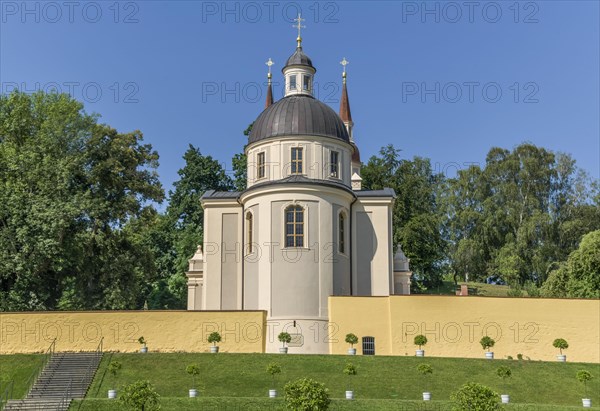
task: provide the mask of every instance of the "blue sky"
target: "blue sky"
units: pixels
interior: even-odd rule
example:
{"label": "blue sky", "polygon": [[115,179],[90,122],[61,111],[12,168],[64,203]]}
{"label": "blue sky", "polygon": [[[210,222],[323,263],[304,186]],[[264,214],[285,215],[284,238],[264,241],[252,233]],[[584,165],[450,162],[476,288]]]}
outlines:
{"label": "blue sky", "polygon": [[[190,143],[229,166],[231,157],[244,146],[243,130],[258,116],[264,107],[265,60],[274,59],[274,81],[281,83],[281,66],[294,50],[296,33],[291,22],[300,9],[305,19],[304,49],[318,69],[315,80],[319,98],[338,110],[342,57],[348,58],[348,85],[357,141],[364,162],[382,146],[393,143],[406,159],[416,155],[431,158],[435,168],[450,175],[471,163],[483,163],[490,146],[510,148],[524,141],[572,154],[580,166],[596,177],[600,177],[599,3],[595,1],[479,2],[394,2],[390,1],[296,2],[103,1],[81,2],[0,1],[0,83],[3,91],[59,88],[85,103],[86,111],[102,114],[102,121],[122,131],[139,129],[160,154],[160,177],[168,190],[184,163],[181,158]],[[281,96],[281,88],[275,88],[276,99]]]}

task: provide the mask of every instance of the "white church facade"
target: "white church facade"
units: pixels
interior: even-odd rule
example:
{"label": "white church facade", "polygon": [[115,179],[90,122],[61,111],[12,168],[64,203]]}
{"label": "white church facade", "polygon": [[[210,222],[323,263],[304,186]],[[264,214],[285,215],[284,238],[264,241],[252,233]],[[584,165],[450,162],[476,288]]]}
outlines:
{"label": "white church facade", "polygon": [[283,329],[293,336],[289,353],[328,353],[327,333],[329,325],[328,300],[329,296],[385,296],[410,293],[410,272],[407,259],[400,249],[393,256],[392,213],[395,194],[392,189],[370,191],[361,189],[359,150],[353,138],[353,126],[346,82],[345,59],[339,114],[313,96],[313,82],[316,71],[310,58],[303,52],[302,39],[298,36],[296,49],[282,69],[285,82],[285,96],[277,102],[272,101],[270,58],[266,107],[253,124],[246,149],[248,184],[242,192],[206,192],[201,199],[204,210],[204,231],[203,244],[191,260],[188,274],[188,310],[263,310],[267,312],[268,335],[265,352],[277,352],[280,343],[274,337]]}

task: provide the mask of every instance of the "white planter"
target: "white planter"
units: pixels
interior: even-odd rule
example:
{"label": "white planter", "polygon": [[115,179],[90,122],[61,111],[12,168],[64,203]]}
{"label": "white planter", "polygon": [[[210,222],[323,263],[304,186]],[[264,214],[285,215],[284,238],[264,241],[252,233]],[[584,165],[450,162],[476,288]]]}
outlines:
{"label": "white planter", "polygon": [[352,391],[345,391],[345,395],[347,400],[353,400],[354,398],[354,392]]}
{"label": "white planter", "polygon": [[282,354],[287,354],[288,352],[288,347],[280,347],[279,349],[279,353]]}
{"label": "white planter", "polygon": [[348,354],[349,355],[356,355],[356,348],[351,348],[350,349],[349,348],[347,352]]}
{"label": "white planter", "polygon": [[425,353],[425,351],[423,350],[416,350],[416,356],[419,357],[424,357]]}
{"label": "white planter", "polygon": [[210,348],[210,352],[213,353],[218,353],[219,351],[219,347],[217,346],[211,346]]}
{"label": "white planter", "polygon": [[566,355],[557,355],[557,361],[562,362],[566,362]]}
{"label": "white planter", "polygon": [[108,390],[108,398],[111,399],[115,399],[117,396],[117,390],[116,390],[110,389],[112,390]]}
{"label": "white planter", "polygon": [[197,396],[197,389],[189,389],[189,397],[192,398],[198,397]]}
{"label": "white planter", "polygon": [[494,353],[492,352],[486,352],[485,355],[486,359],[494,359]]}
{"label": "white planter", "polygon": [[270,389],[269,392],[269,398],[276,398],[277,396],[277,390],[273,389]]}
{"label": "white planter", "polygon": [[422,397],[423,395],[423,400],[426,401],[430,401],[431,399],[431,393],[429,392],[423,392]]}
{"label": "white planter", "polygon": [[591,408],[591,401],[592,403],[591,399],[582,399],[583,407],[586,408]]}
{"label": "white planter", "polygon": [[501,400],[502,404],[508,404],[510,401],[510,396],[507,394],[502,394],[501,396]]}
{"label": "white planter", "polygon": [[145,346],[141,348],[140,351],[142,353],[146,353],[148,352],[148,348]]}

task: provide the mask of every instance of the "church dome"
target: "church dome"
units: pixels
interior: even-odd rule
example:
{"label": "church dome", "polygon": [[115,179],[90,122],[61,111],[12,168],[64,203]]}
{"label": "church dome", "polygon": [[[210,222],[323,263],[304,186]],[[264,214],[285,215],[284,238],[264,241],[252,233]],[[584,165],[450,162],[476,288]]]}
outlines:
{"label": "church dome", "polygon": [[309,95],[300,94],[287,96],[270,106],[261,113],[255,122],[249,137],[249,143],[253,143],[258,141],[275,137],[302,135],[320,136],[334,138],[349,142],[349,137],[346,127],[336,112],[327,105]]}
{"label": "church dome", "polygon": [[311,68],[316,71],[314,67],[310,58],[303,52],[302,47],[297,47],[295,52],[288,58],[285,65],[282,70],[283,71],[289,66],[306,66]]}

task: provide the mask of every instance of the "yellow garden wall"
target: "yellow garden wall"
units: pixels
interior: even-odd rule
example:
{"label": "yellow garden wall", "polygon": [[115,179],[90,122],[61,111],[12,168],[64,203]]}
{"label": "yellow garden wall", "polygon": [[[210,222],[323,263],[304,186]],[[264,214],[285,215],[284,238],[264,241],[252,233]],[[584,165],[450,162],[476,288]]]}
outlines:
{"label": "yellow garden wall", "polygon": [[[427,356],[483,358],[485,353],[479,344],[480,337],[487,334],[497,342],[493,350],[496,358],[516,357],[518,353],[533,360],[555,360],[557,351],[552,345],[554,338],[565,338],[571,345],[565,353],[569,362],[600,362],[600,300],[586,300],[434,296],[411,296],[372,297],[329,297],[330,320],[336,333],[330,341],[330,353],[344,354],[349,346],[343,341],[346,334],[351,332],[359,336],[374,336],[377,355],[414,355],[416,347],[412,343],[416,334],[425,334],[429,341],[425,349]],[[361,353],[360,341],[356,349]]]}
{"label": "yellow garden wall", "polygon": [[221,352],[264,352],[266,321],[266,312],[262,311],[98,311],[94,312],[52,312],[0,313],[0,354],[25,353],[40,352],[46,350],[55,337],[57,351],[94,351],[103,335],[103,350],[108,351],[133,352],[140,349],[137,339],[142,335],[146,339],[149,351],[172,352],[176,351],[199,352],[208,351],[210,345],[206,340],[209,333],[219,331],[224,339],[219,344]]}

